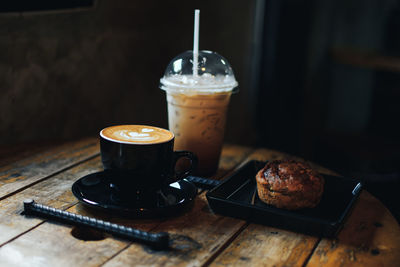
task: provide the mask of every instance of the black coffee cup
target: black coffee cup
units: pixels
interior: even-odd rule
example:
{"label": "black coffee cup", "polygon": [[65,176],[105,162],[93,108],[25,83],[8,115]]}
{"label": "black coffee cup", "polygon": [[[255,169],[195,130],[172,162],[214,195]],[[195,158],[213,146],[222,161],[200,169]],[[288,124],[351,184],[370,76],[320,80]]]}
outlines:
{"label": "black coffee cup", "polygon": [[[100,143],[101,157],[104,169],[110,180],[110,186],[114,192],[124,197],[135,196],[143,194],[150,194],[175,181],[183,178],[190,174],[197,166],[197,158],[192,152],[186,151],[173,151],[174,141],[174,134],[168,130],[152,126],[138,125],[119,125],[105,128],[100,133]],[[175,165],[180,158],[187,158],[190,162],[190,167],[186,170],[179,172],[175,172]]]}

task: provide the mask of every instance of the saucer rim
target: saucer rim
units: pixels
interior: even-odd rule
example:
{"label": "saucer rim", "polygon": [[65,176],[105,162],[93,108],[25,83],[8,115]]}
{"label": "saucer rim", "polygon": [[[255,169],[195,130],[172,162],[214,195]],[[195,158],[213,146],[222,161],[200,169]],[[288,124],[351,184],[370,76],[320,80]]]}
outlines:
{"label": "saucer rim", "polygon": [[[187,186],[192,187],[186,190],[184,199],[172,205],[169,205],[162,208],[158,207],[153,209],[146,207],[137,207],[131,208],[119,206],[116,204],[106,203],[106,204],[97,202],[89,199],[82,194],[82,190],[77,189],[81,187],[78,184],[85,178],[92,176],[104,175],[106,171],[100,171],[85,175],[78,179],[72,184],[71,189],[74,196],[77,200],[85,206],[99,210],[109,212],[113,214],[118,214],[123,215],[127,217],[142,218],[167,217],[180,212],[194,203],[194,201],[198,193],[198,189],[193,183],[188,180],[184,178],[180,180],[171,183],[161,188],[166,188],[172,186],[170,185],[177,182],[179,183],[183,183]],[[167,211],[170,210],[172,211],[167,214],[162,211]],[[182,190],[184,189],[175,188],[178,190]]]}

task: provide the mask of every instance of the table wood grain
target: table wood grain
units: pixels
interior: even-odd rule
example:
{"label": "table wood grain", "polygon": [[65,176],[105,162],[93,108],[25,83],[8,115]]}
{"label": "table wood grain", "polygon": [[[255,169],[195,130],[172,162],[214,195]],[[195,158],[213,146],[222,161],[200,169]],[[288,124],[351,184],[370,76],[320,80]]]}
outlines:
{"label": "table wood grain", "polygon": [[[359,200],[340,233],[335,238],[329,239],[306,235],[215,214],[209,208],[204,191],[200,191],[191,209],[175,217],[143,220],[125,218],[88,208],[78,202],[71,192],[71,187],[74,182],[85,175],[102,170],[97,137],[74,141],[41,150],[37,149],[35,153],[20,153],[0,161],[0,266],[244,266],[400,266],[400,225],[382,203],[366,191],[362,192]],[[21,215],[23,209],[22,202],[28,198],[34,199],[36,202],[75,213],[94,217],[147,231],[156,232],[167,231],[171,238],[171,249],[159,251],[138,243],[128,241],[88,229],[28,216]],[[224,179],[250,159],[265,160],[295,157],[277,151],[232,145],[228,144],[224,146],[219,169],[213,179]],[[311,163],[318,171],[328,174],[335,174],[329,170]]]}

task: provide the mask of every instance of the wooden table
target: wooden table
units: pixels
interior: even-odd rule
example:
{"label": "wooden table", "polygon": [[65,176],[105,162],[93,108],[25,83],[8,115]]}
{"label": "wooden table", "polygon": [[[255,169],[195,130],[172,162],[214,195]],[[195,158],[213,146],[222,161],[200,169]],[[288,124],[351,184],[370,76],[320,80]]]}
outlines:
{"label": "wooden table", "polygon": [[[351,215],[348,219],[343,229],[335,239],[328,239],[309,236],[214,214],[209,208],[205,196],[205,192],[201,192],[196,199],[193,208],[184,214],[168,219],[140,220],[131,220],[93,211],[80,204],[71,192],[71,186],[78,178],[102,169],[97,138],[89,138],[27,153],[13,154],[3,158],[0,163],[0,266],[145,266],[149,265],[188,266],[232,266],[236,265],[257,266],[400,266],[400,226],[383,204],[364,190]],[[23,208],[22,201],[30,197],[39,203],[76,213],[87,215],[148,231],[157,232],[165,231],[171,234],[172,248],[166,251],[158,251],[137,243],[127,241],[97,232],[92,232],[68,225],[44,220],[39,218],[21,215]],[[220,168],[214,178],[222,179],[249,159],[266,160],[288,157],[281,153],[265,149],[255,149],[231,145],[225,145],[223,151]],[[330,174],[328,170],[315,166],[321,172]]]}

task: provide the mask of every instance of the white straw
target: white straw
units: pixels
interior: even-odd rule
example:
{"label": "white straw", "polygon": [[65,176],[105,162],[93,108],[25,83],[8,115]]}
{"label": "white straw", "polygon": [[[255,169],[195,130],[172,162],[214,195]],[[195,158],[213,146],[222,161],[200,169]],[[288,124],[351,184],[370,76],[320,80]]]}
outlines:
{"label": "white straw", "polygon": [[193,52],[193,74],[194,76],[198,76],[198,62],[199,36],[199,22],[200,10],[198,9],[195,10],[194,27],[194,33]]}

